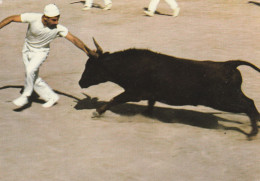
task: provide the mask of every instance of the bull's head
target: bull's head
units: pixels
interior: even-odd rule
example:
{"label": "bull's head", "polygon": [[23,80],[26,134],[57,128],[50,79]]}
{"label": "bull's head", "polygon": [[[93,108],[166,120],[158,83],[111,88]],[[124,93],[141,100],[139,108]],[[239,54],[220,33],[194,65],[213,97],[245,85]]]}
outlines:
{"label": "bull's head", "polygon": [[103,54],[103,50],[95,40],[93,37],[93,39],[94,43],[97,49],[94,51],[86,47],[89,53],[89,58],[85,66],[85,69],[79,82],[80,87],[82,88],[86,88],[90,86],[99,84],[107,81],[106,77],[106,73],[104,70],[102,63],[102,59],[103,59],[105,55],[110,54],[108,53]]}

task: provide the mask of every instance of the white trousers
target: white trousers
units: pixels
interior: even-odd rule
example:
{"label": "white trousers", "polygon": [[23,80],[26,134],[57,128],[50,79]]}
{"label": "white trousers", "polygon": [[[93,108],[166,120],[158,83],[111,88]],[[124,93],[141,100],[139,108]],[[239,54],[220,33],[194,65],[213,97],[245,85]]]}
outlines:
{"label": "white trousers", "polygon": [[[151,0],[149,5],[148,10],[152,12],[155,12],[160,1],[161,0]],[[169,3],[170,8],[173,9],[177,8],[178,6],[177,2],[174,0],[165,0],[168,5]]]}
{"label": "white trousers", "polygon": [[[93,1],[94,0],[85,0],[85,6],[92,7]],[[104,0],[104,4],[107,5],[112,3],[112,1],[110,0]]]}
{"label": "white trousers", "polygon": [[49,51],[31,51],[26,47],[28,46],[24,45],[23,54],[23,60],[25,67],[25,81],[24,90],[22,94],[24,96],[30,97],[33,91],[34,90],[41,98],[47,102],[49,100],[58,96],[48,85],[48,84],[43,81],[40,77],[38,77],[40,65],[45,61],[49,53]]}

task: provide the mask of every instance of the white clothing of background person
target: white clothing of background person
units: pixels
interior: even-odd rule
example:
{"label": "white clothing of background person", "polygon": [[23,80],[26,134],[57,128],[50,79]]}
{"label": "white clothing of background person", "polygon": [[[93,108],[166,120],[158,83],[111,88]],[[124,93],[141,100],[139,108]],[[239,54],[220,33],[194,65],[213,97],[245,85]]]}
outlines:
{"label": "white clothing of background person", "polygon": [[[145,14],[149,16],[153,16],[155,12],[160,1],[161,0],[151,0],[148,8],[148,11],[144,11]],[[179,15],[180,8],[179,7],[176,1],[174,0],[165,0],[168,5],[169,3],[170,8],[173,10],[172,15],[175,17]]]}
{"label": "white clothing of background person", "polygon": [[[85,4],[83,9],[81,10],[90,10],[91,9],[93,4],[93,0],[85,0]],[[103,10],[110,10],[112,6],[112,1],[110,0],[104,0],[105,8],[104,6]]]}
{"label": "white clothing of background person", "polygon": [[23,60],[25,67],[25,73],[26,73],[24,89],[21,96],[13,101],[15,105],[20,107],[26,105],[30,96],[32,95],[33,89],[46,103],[42,106],[46,108],[52,106],[58,101],[59,97],[38,75],[40,66],[46,59],[49,53],[50,45],[51,41],[58,37],[64,37],[87,54],[88,56],[88,51],[84,43],[76,37],[69,32],[67,28],[59,24],[58,25],[60,14],[59,10],[55,4],[48,4],[44,9],[44,14],[38,13],[24,13],[20,15],[16,15],[8,17],[0,22],[0,29],[12,22],[16,22],[29,23],[26,35],[25,41],[22,52],[23,54]]}

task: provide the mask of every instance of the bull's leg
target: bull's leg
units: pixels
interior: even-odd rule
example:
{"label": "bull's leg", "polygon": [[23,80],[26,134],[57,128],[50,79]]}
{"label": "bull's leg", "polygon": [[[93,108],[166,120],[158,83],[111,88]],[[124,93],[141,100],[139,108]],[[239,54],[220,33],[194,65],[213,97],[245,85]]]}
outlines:
{"label": "bull's leg", "polygon": [[251,122],[252,129],[250,134],[249,135],[249,136],[253,136],[257,135],[258,131],[258,129],[257,124],[259,120],[260,122],[260,115],[255,105],[253,100],[250,99],[244,95],[245,98],[244,98],[247,102],[244,104],[248,107],[247,108],[245,112],[249,117]]}
{"label": "bull's leg", "polygon": [[116,105],[125,103],[131,101],[140,101],[140,99],[132,93],[130,92],[124,92],[120,94],[112,99],[106,104],[96,109],[96,113],[94,113],[94,117],[100,116],[102,114],[107,110]]}
{"label": "bull's leg", "polygon": [[250,132],[249,136],[253,136],[257,135],[258,131],[257,122],[260,121],[260,115],[256,108],[255,107],[255,106],[250,110],[251,111],[247,113],[250,118],[251,123],[252,127],[251,134]]}
{"label": "bull's leg", "polygon": [[248,98],[248,106],[245,112],[249,117],[250,119],[252,128],[250,133],[248,135],[249,137],[257,135],[258,131],[258,129],[257,124],[259,120],[260,122],[260,115],[255,106],[254,101]]}
{"label": "bull's leg", "polygon": [[251,123],[252,129],[250,133],[248,135],[249,137],[257,135],[258,131],[257,122],[260,121],[260,115],[255,106],[254,101],[245,96],[242,92],[241,90],[238,94],[237,92],[230,96],[225,97],[223,100],[219,100],[218,104],[214,106],[211,107],[213,107],[224,111],[238,113],[245,113],[249,116]]}
{"label": "bull's leg", "polygon": [[151,99],[149,99],[148,102],[148,106],[144,113],[144,114],[151,115],[153,113],[153,109],[156,101],[155,101]]}

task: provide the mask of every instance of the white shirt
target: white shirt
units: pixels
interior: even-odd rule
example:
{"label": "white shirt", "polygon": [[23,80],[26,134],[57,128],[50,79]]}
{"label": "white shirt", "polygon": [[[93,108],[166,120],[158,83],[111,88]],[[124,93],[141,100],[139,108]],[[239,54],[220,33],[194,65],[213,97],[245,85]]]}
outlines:
{"label": "white shirt", "polygon": [[57,28],[53,29],[44,26],[42,22],[42,18],[43,14],[39,13],[23,13],[25,14],[21,14],[21,21],[24,23],[29,23],[26,35],[25,42],[29,47],[27,48],[38,49],[49,49],[50,45],[50,42],[56,38],[57,37],[65,37],[68,33],[68,29],[65,27],[59,24],[58,23]]}

